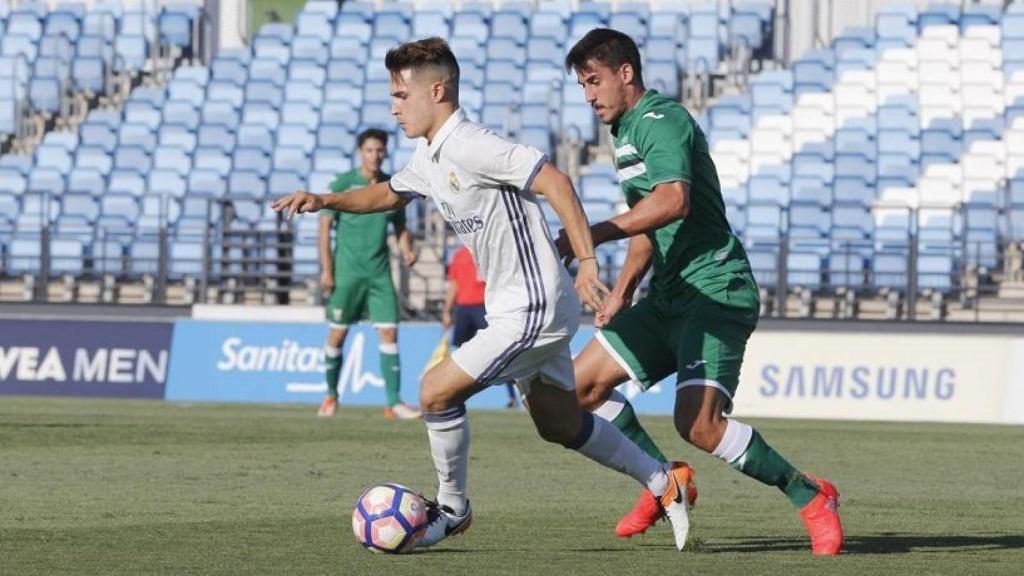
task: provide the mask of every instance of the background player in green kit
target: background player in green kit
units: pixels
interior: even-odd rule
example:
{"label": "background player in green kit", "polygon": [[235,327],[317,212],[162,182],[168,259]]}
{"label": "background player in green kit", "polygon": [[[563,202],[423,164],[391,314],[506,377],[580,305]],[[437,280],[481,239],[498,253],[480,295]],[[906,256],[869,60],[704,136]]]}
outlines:
{"label": "background player in green kit", "polygon": [[[702,130],[680,103],[644,87],[639,51],[631,38],[615,30],[593,29],[565,57],[566,70],[574,72],[598,118],[611,128],[617,174],[630,211],[591,227],[595,245],[629,237],[627,258],[612,294],[594,321],[600,331],[574,362],[579,403],[615,424],[655,458],[666,460],[640,425],[627,401],[614,387],[632,378],[646,389],[675,372],[676,376],[675,427],[683,439],[762,483],[778,487],[800,511],[816,554],[831,555],[840,551],[844,537],[837,511],[839,494],[830,483],[804,475],[770,447],[754,428],[726,416],[731,410],[747,340],[758,324],[759,291],[742,245],[729,226],[715,168]],[[662,515],[655,499],[646,493],[616,529],[620,537],[642,532]],[[652,263],[654,270],[648,295],[629,308],[636,287]],[[571,246],[561,237],[558,244],[561,255],[571,257]]]}
{"label": "background player in green kit", "polygon": [[[397,327],[399,319],[398,300],[391,273],[387,240],[388,225],[393,227],[405,264],[411,266],[416,259],[405,223],[404,208],[390,212],[370,214],[344,214],[324,209],[320,222],[321,285],[330,295],[326,308],[330,329],[325,346],[326,374],[328,393],[318,411],[318,416],[333,416],[337,408],[338,384],[342,361],[342,350],[349,326],[367,317],[378,330],[380,341],[380,369],[384,380],[388,404],[384,411],[385,417],[392,419],[413,419],[421,417],[419,411],[400,401],[400,367],[397,343]],[[339,175],[330,185],[331,192],[340,193],[390,179],[390,175],[380,172],[381,164],[386,155],[387,134],[381,130],[369,129],[360,134],[357,141],[360,167]],[[330,233],[334,229],[334,245],[332,250]]]}

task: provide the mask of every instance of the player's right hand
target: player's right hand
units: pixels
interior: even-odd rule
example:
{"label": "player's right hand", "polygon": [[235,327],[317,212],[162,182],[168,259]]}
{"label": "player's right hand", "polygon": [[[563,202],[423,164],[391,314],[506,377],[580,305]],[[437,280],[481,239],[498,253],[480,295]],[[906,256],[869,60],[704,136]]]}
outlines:
{"label": "player's right hand", "polygon": [[328,293],[328,294],[333,292],[335,287],[334,275],[328,270],[324,270],[321,275],[320,281],[323,292]]}
{"label": "player's right hand", "polygon": [[618,312],[629,307],[629,303],[625,301],[622,296],[610,293],[604,302],[604,307],[595,315],[594,324],[596,328],[603,328],[608,325]]}
{"label": "player's right hand", "polygon": [[575,286],[578,296],[582,302],[598,313],[603,310],[605,297],[610,294],[610,290],[599,280],[599,268],[596,259],[592,257],[580,262],[577,272]]}
{"label": "player's right hand", "polygon": [[452,326],[453,322],[451,311],[445,310],[442,313],[441,323],[443,328],[447,330]]}
{"label": "player's right hand", "polygon": [[303,191],[299,191],[276,200],[272,205],[272,209],[278,212],[285,212],[286,218],[290,221],[295,214],[316,212],[324,208],[324,204],[323,199],[318,195]]}

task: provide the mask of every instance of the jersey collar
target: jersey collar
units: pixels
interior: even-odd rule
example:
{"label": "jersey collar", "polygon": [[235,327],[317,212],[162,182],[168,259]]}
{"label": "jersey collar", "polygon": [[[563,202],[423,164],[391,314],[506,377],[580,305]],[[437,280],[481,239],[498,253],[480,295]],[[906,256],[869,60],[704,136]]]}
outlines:
{"label": "jersey collar", "polygon": [[465,110],[460,107],[454,111],[452,115],[448,118],[439,130],[429,145],[429,151],[432,158],[436,156],[441,146],[447,138],[455,129],[458,125],[467,120],[467,116]]}
{"label": "jersey collar", "polygon": [[633,121],[635,117],[645,109],[648,102],[653,96],[657,94],[657,91],[653,89],[647,89],[634,106],[625,112],[613,126],[613,134],[617,136],[619,133]]}

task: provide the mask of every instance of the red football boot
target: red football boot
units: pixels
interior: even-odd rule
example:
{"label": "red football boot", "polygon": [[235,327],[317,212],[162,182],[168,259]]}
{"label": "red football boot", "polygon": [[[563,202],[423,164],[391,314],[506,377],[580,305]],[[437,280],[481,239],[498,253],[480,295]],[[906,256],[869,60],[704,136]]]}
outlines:
{"label": "red football boot", "polygon": [[842,548],[844,539],[843,530],[838,513],[839,503],[839,494],[835,486],[826,480],[820,479],[813,479],[820,488],[819,494],[800,510],[800,514],[811,539],[812,553],[819,556],[830,555],[837,555]]}
{"label": "red football boot", "polygon": [[[618,522],[615,532],[618,537],[628,538],[634,535],[643,533],[663,516],[663,511],[653,494],[648,490],[643,490],[633,508]],[[690,507],[694,507],[697,497],[697,489],[694,483],[690,480],[687,491],[687,499]]]}

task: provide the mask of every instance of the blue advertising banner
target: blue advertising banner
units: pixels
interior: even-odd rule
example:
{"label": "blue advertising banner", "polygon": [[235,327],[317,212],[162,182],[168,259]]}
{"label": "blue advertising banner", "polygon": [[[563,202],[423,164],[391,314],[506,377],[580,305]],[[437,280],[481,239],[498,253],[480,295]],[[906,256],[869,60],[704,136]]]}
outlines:
{"label": "blue advertising banner", "polygon": [[148,322],[17,320],[0,319],[0,394],[162,398],[168,370],[173,323],[168,322]]}
{"label": "blue advertising banner", "polygon": [[[272,323],[183,320],[176,324],[173,346],[175,353],[171,363],[166,396],[168,400],[290,403],[318,403],[325,394],[323,345],[327,332],[327,325],[308,323]],[[380,370],[377,333],[371,326],[359,325],[351,328],[346,342],[339,385],[339,400],[342,405],[384,405],[385,398]],[[399,326],[399,342],[403,400],[418,405],[419,381],[426,363],[441,338],[441,325],[407,323]],[[636,400],[636,408],[649,412],[671,413],[673,388],[659,386]],[[486,390],[470,400],[469,407],[504,408],[508,393],[499,386]],[[581,329],[572,342],[573,353],[577,353],[589,340],[594,330],[588,327]],[[627,383],[623,390],[634,397],[639,390]]]}

